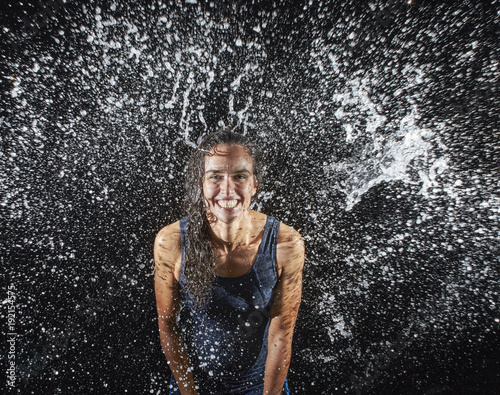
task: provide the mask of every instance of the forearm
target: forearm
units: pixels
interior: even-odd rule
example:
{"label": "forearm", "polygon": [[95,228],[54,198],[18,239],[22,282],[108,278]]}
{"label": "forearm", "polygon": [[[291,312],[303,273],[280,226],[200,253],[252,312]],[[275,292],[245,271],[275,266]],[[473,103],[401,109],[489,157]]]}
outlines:
{"label": "forearm", "polygon": [[293,332],[287,336],[274,339],[270,338],[269,341],[268,353],[265,370],[264,395],[277,395],[281,394],[282,390],[289,368],[292,350],[292,340]]}
{"label": "forearm", "polygon": [[161,345],[165,355],[171,371],[175,378],[182,395],[197,395],[197,391],[195,387],[194,378],[192,373],[188,355],[184,343],[179,335],[179,329],[176,324],[168,324],[164,322],[160,322],[160,337]]}

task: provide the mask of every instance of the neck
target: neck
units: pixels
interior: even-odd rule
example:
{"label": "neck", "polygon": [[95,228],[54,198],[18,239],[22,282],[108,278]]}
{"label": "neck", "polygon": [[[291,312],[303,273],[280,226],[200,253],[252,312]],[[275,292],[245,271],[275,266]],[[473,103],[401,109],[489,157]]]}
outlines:
{"label": "neck", "polygon": [[250,212],[246,212],[242,217],[235,221],[230,223],[224,223],[219,220],[212,224],[211,228],[212,230],[212,240],[216,246],[222,246],[226,251],[231,250],[237,246],[244,244],[249,244],[250,240],[249,240],[252,227],[252,219]]}

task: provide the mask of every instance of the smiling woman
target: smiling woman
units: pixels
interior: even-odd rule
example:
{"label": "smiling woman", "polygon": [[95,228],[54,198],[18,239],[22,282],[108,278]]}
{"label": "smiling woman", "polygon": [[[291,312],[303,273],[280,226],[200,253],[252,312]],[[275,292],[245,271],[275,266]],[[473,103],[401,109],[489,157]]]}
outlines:
{"label": "smiling woman", "polygon": [[227,224],[239,222],[243,219],[242,216],[248,215],[251,200],[257,190],[257,183],[253,175],[253,160],[248,153],[247,149],[239,145],[219,145],[213,148],[213,154],[205,157],[205,177],[203,181],[203,191],[210,213],[216,217],[218,221]]}
{"label": "smiling woman", "polygon": [[155,244],[155,284],[161,343],[172,373],[171,394],[288,394],[287,374],[290,362],[293,332],[301,299],[304,247],[300,234],[272,217],[250,209],[251,201],[261,183],[258,151],[245,136],[229,131],[223,131],[206,136],[190,162],[186,184],[186,205],[188,216],[162,229],[158,234]]}

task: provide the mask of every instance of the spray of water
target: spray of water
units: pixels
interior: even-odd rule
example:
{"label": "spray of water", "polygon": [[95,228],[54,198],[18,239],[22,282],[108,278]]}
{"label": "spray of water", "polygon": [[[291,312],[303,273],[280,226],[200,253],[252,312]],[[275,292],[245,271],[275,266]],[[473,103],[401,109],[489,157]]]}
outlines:
{"label": "spray of water", "polygon": [[206,132],[222,126],[241,125],[245,133],[260,140],[268,160],[264,190],[255,207],[298,228],[308,243],[303,305],[298,322],[290,380],[294,393],[404,393],[408,388],[425,394],[454,390],[455,363],[478,379],[479,365],[492,372],[499,363],[484,350],[495,348],[499,326],[498,304],[498,217],[500,209],[498,182],[498,43],[494,40],[498,17],[494,4],[427,5],[393,0],[360,5],[304,1],[297,7],[286,2],[228,5],[217,2],[155,2],[146,4],[63,1],[8,5],[2,28],[3,87],[1,125],[0,206],[6,242],[2,245],[2,272],[16,290],[17,328],[23,339],[16,342],[18,385],[22,390],[84,393],[94,390],[117,393],[128,391],[159,393],[167,390],[168,372],[157,338],[151,279],[152,242],[158,229],[179,218],[185,160]]}

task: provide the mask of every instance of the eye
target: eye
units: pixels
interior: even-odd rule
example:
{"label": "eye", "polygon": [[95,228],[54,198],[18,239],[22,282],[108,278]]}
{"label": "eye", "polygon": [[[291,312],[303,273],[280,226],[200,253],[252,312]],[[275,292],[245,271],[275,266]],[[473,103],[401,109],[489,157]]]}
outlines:
{"label": "eye", "polygon": [[208,177],[210,181],[211,180],[219,180],[223,178],[221,177],[223,176],[214,174],[212,175],[211,175]]}
{"label": "eye", "polygon": [[246,180],[247,178],[247,176],[243,174],[239,174],[235,176],[236,179],[241,180]]}

